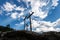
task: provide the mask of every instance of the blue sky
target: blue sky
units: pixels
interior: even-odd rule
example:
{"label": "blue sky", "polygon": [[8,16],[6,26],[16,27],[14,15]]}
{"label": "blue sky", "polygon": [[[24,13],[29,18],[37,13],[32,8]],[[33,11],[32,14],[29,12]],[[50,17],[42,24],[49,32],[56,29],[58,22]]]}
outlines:
{"label": "blue sky", "polygon": [[53,22],[57,20],[59,17],[60,19],[60,2],[59,0],[59,4],[55,9],[51,9],[48,16],[44,19],[44,20]]}
{"label": "blue sky", "polygon": [[[59,21],[60,23],[60,0],[42,0],[44,1],[40,0],[0,0],[0,25],[5,26],[9,24],[10,24],[11,28],[13,28],[17,30],[24,30],[24,19],[23,21],[24,17],[22,16],[28,16],[29,13],[33,12],[35,13],[31,16],[32,20],[32,23],[33,31],[39,32],[42,31],[47,31],[47,30],[50,31],[60,31],[59,29],[60,29],[59,25],[60,27],[59,23],[60,25]],[[28,21],[25,22],[29,23],[29,20],[27,19]],[[46,30],[44,30],[45,28]],[[29,27],[28,28],[29,30]],[[35,30],[34,31],[34,29],[35,29]],[[49,29],[50,30],[48,30],[48,29]]]}

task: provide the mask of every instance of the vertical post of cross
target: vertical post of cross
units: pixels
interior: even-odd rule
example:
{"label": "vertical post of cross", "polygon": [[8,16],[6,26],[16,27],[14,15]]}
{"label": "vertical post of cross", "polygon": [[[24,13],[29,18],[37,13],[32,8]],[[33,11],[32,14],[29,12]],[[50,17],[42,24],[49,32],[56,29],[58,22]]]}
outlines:
{"label": "vertical post of cross", "polygon": [[25,29],[25,18],[24,20],[24,31]]}
{"label": "vertical post of cross", "polygon": [[32,26],[31,21],[31,17],[34,12],[32,12],[28,17],[30,21],[30,30],[32,33]]}
{"label": "vertical post of cross", "polygon": [[26,21],[26,16],[24,19],[24,29],[25,31]]}
{"label": "vertical post of cross", "polygon": [[29,18],[30,20],[30,31],[32,31],[32,26],[31,21],[31,17]]}

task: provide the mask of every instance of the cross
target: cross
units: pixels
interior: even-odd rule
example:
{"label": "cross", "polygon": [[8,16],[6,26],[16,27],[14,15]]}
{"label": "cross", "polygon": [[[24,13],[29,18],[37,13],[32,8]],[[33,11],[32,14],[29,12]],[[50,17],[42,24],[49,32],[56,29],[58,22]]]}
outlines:
{"label": "cross", "polygon": [[31,17],[34,12],[33,11],[30,15],[30,12],[28,17],[27,15],[24,20],[24,29],[25,31],[25,27],[29,27],[27,25],[29,24],[26,24],[26,19],[29,19],[30,21],[30,31],[32,31],[32,26],[31,21]]}

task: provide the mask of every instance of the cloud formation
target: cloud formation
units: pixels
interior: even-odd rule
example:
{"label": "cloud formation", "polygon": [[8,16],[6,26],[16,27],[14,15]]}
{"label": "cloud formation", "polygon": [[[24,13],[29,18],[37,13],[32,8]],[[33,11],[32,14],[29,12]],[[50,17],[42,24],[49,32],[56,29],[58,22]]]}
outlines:
{"label": "cloud formation", "polygon": [[16,13],[12,13],[11,16],[11,18],[16,19],[18,17],[18,13],[14,12]]}
{"label": "cloud formation", "polygon": [[[32,15],[40,17],[42,19],[46,18],[48,15],[49,10],[53,7],[52,6],[56,7],[58,5],[58,1],[60,0],[24,0],[24,1],[28,2],[26,3],[31,2],[31,7],[32,9],[30,10],[34,12],[34,14]],[[43,10],[45,11],[42,11]]]}
{"label": "cloud formation", "polygon": [[[29,13],[29,11],[28,10],[33,11],[35,13],[32,16],[34,17],[36,16],[36,17],[40,17],[36,19],[39,19],[40,21],[37,21],[38,20],[32,19],[32,27],[35,28],[36,30],[32,30],[36,32],[40,32],[43,31],[46,32],[46,31],[59,31],[60,30],[60,28],[53,28],[60,24],[60,19],[57,20],[58,20],[52,23],[52,22],[49,21],[41,21],[40,19],[42,19],[42,20],[48,16],[48,13],[49,13],[50,9],[53,7],[56,7],[58,5],[58,2],[59,0],[23,0],[26,3],[27,7],[31,6],[31,9],[28,9],[28,8],[23,8],[23,7],[17,6],[14,4],[7,2],[3,5],[3,9],[5,11],[8,13],[6,15],[10,15],[11,18],[13,18],[13,19],[17,19],[17,18],[19,19],[21,17],[23,18],[22,16],[26,13]],[[18,2],[22,2],[20,0],[17,0]],[[17,11],[22,11],[19,13]],[[29,4],[29,2],[31,3]],[[13,10],[14,12],[12,12]],[[10,14],[9,12],[11,12]],[[21,22],[20,24],[22,24]],[[41,18],[39,19],[39,18]],[[14,11],[15,10],[15,11]]]}
{"label": "cloud formation", "polygon": [[15,8],[15,10],[22,11],[24,11],[24,8],[19,6]]}
{"label": "cloud formation", "polygon": [[[58,5],[58,1],[60,0],[23,0],[26,4],[27,6],[31,6],[31,9],[30,10],[34,12],[34,14],[33,15],[41,18],[42,19],[46,18],[48,15],[49,10],[53,7],[52,6],[56,7]],[[27,8],[25,8],[18,6],[18,7],[14,4],[12,4],[8,2],[5,2],[7,3],[3,5],[4,10],[6,10],[8,12],[15,10],[18,11],[16,10],[20,11],[25,12],[23,11]],[[16,0],[19,2],[20,2],[20,0]],[[29,3],[30,1],[30,5]],[[28,10],[28,9],[27,9],[27,10]]]}
{"label": "cloud formation", "polygon": [[58,5],[58,1],[60,0],[52,0],[52,6],[57,6]]}
{"label": "cloud formation", "polygon": [[[38,24],[35,20],[36,23],[35,23],[36,25],[32,25],[33,28],[35,28],[36,30],[34,30],[35,32],[41,32],[42,31],[42,32],[47,32],[47,31],[56,31],[59,32],[60,31],[60,28],[58,28],[57,26],[60,25],[60,19],[57,20],[55,22],[40,21]],[[33,22],[32,24],[34,24]],[[57,28],[55,28],[56,26]],[[37,24],[36,24],[37,23]],[[38,26],[37,26],[38,25]]]}
{"label": "cloud formation", "polygon": [[8,11],[13,11],[16,6],[17,5],[12,5],[11,3],[7,2],[5,2],[7,3],[3,5],[5,11],[10,12]]}
{"label": "cloud formation", "polygon": [[[55,7],[54,8],[58,5],[58,1],[60,0],[24,0],[27,2],[31,2],[31,11],[35,12],[34,13],[33,15],[41,18],[42,19],[46,18],[48,16],[48,12],[52,9],[51,8]],[[32,26],[34,29],[34,26],[36,30],[33,30],[37,32],[46,31],[58,31],[60,28],[53,28],[58,25],[58,21],[53,22],[53,23],[46,21],[40,21],[32,20]],[[60,21],[59,18],[58,20]]]}
{"label": "cloud formation", "polygon": [[[19,6],[16,6],[16,4],[12,4],[12,3],[6,2],[5,4],[3,4],[3,7],[2,7],[3,11],[6,11],[8,13],[4,15],[9,16],[10,15],[10,17],[14,19],[20,18],[20,16],[22,16],[25,9],[25,8]],[[21,11],[20,13],[16,11]],[[15,10],[15,11],[14,10]],[[14,12],[13,11],[14,11]]]}

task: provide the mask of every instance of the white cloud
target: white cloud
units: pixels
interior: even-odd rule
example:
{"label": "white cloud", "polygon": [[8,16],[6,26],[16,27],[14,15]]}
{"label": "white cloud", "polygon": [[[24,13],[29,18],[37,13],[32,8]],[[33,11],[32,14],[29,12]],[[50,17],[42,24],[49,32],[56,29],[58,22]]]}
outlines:
{"label": "white cloud", "polygon": [[18,16],[18,18],[22,17],[24,14],[22,11]]}
{"label": "white cloud", "polygon": [[48,5],[46,4],[48,3],[38,0],[35,0],[31,1],[32,12],[33,11],[34,12],[34,16],[38,16],[42,19],[44,19],[48,14],[47,15],[48,11],[43,12],[41,9],[41,7]]}
{"label": "white cloud", "polygon": [[3,4],[3,8],[1,8],[7,12],[10,12],[14,10],[18,11],[22,11],[22,13],[25,9],[25,8],[18,6],[18,7],[14,4],[7,2],[5,3],[7,4]]}
{"label": "white cloud", "polygon": [[5,2],[7,3],[2,6],[4,6],[4,10],[6,10],[8,12],[13,10],[16,6],[17,5],[14,5],[8,2]]}
{"label": "white cloud", "polygon": [[38,21],[32,20],[32,25],[33,29],[34,27],[38,27],[39,25]]}
{"label": "white cloud", "polygon": [[[23,12],[19,13],[18,12],[12,12],[12,13],[9,13],[5,15],[10,15],[11,18],[13,18],[13,19],[20,19],[21,16],[23,18],[23,15],[24,15]],[[11,14],[11,15],[10,14]]]}
{"label": "white cloud", "polygon": [[[35,22],[37,21],[32,22],[32,27],[37,29],[36,30],[32,30],[36,32],[41,32],[41,31],[45,32],[50,31],[55,31],[59,32],[60,31],[60,27],[59,29],[57,26],[60,25],[60,19],[56,20],[55,22],[51,22],[43,21],[39,21]],[[57,28],[55,28],[56,26]]]}
{"label": "white cloud", "polygon": [[11,18],[16,19],[18,15],[18,14],[19,13],[15,12],[11,14]]}
{"label": "white cloud", "polygon": [[58,1],[60,0],[52,0],[52,6],[57,6],[58,5]]}
{"label": "white cloud", "polygon": [[15,8],[15,10],[24,11],[24,8],[19,6]]}
{"label": "white cloud", "polygon": [[55,23],[54,21],[55,25],[54,23],[55,27],[56,25],[60,25],[60,19],[58,19]]}
{"label": "white cloud", "polygon": [[[33,11],[35,13],[32,15],[40,17],[42,19],[46,18],[48,16],[49,8],[48,9],[46,8],[47,10],[42,11],[42,9],[41,9],[43,6],[47,6],[49,4],[50,0],[43,0],[43,1],[42,0],[22,0],[26,2],[27,5],[29,6],[28,4],[28,2],[31,2],[30,6],[31,5],[32,8],[31,11]],[[4,9],[5,11],[9,12],[14,10],[18,10],[24,12],[25,8],[19,6],[18,7],[15,4],[11,4],[12,3],[6,2],[6,4],[3,5],[4,6]],[[56,1],[55,0],[52,0],[53,3],[51,4],[52,6],[57,6],[58,5],[58,2],[57,1],[59,1],[59,0],[56,0]],[[17,0],[18,2],[20,2],[20,0]],[[19,15],[18,17],[20,17]],[[55,3],[57,3],[55,4]],[[49,7],[49,6],[48,6]],[[19,14],[20,15],[20,14]]]}
{"label": "white cloud", "polygon": [[[14,4],[12,4],[8,2],[7,1],[5,5],[4,3],[2,8],[4,12],[5,11],[8,13],[4,15],[9,16],[10,14],[10,17],[14,19],[19,18],[22,16],[25,9],[25,8],[18,6],[18,7]],[[21,13],[16,12],[17,11],[21,11]],[[15,12],[12,12],[13,11],[15,10]]]}
{"label": "white cloud", "polygon": [[19,23],[22,24],[24,24],[24,22]]}
{"label": "white cloud", "polygon": [[49,27],[44,27],[40,28],[36,28],[35,32],[43,32],[52,31],[56,31],[55,28],[51,27],[47,28]]}
{"label": "white cloud", "polygon": [[[9,16],[10,14],[10,17],[14,19],[19,18],[22,16],[25,9],[25,8],[18,6],[18,7],[14,4],[12,4],[8,2],[5,2],[7,3],[3,5],[2,9],[8,13],[4,15]],[[20,11],[22,12],[20,13],[16,12],[12,12],[13,10]]]}
{"label": "white cloud", "polygon": [[[58,2],[59,0],[53,0],[51,1],[51,0],[24,0],[28,4],[28,2],[31,2],[31,7],[32,7],[31,11],[33,11],[34,12],[34,16],[37,16],[40,17],[42,19],[46,18],[48,16],[48,13],[51,8],[50,8],[51,6],[54,6],[54,7],[58,5]],[[46,8],[47,10],[44,10],[43,12],[41,8],[44,6],[47,6],[47,8]],[[52,4],[50,4],[52,2]],[[49,4],[50,6],[48,6]],[[49,8],[48,8],[49,7]]]}

